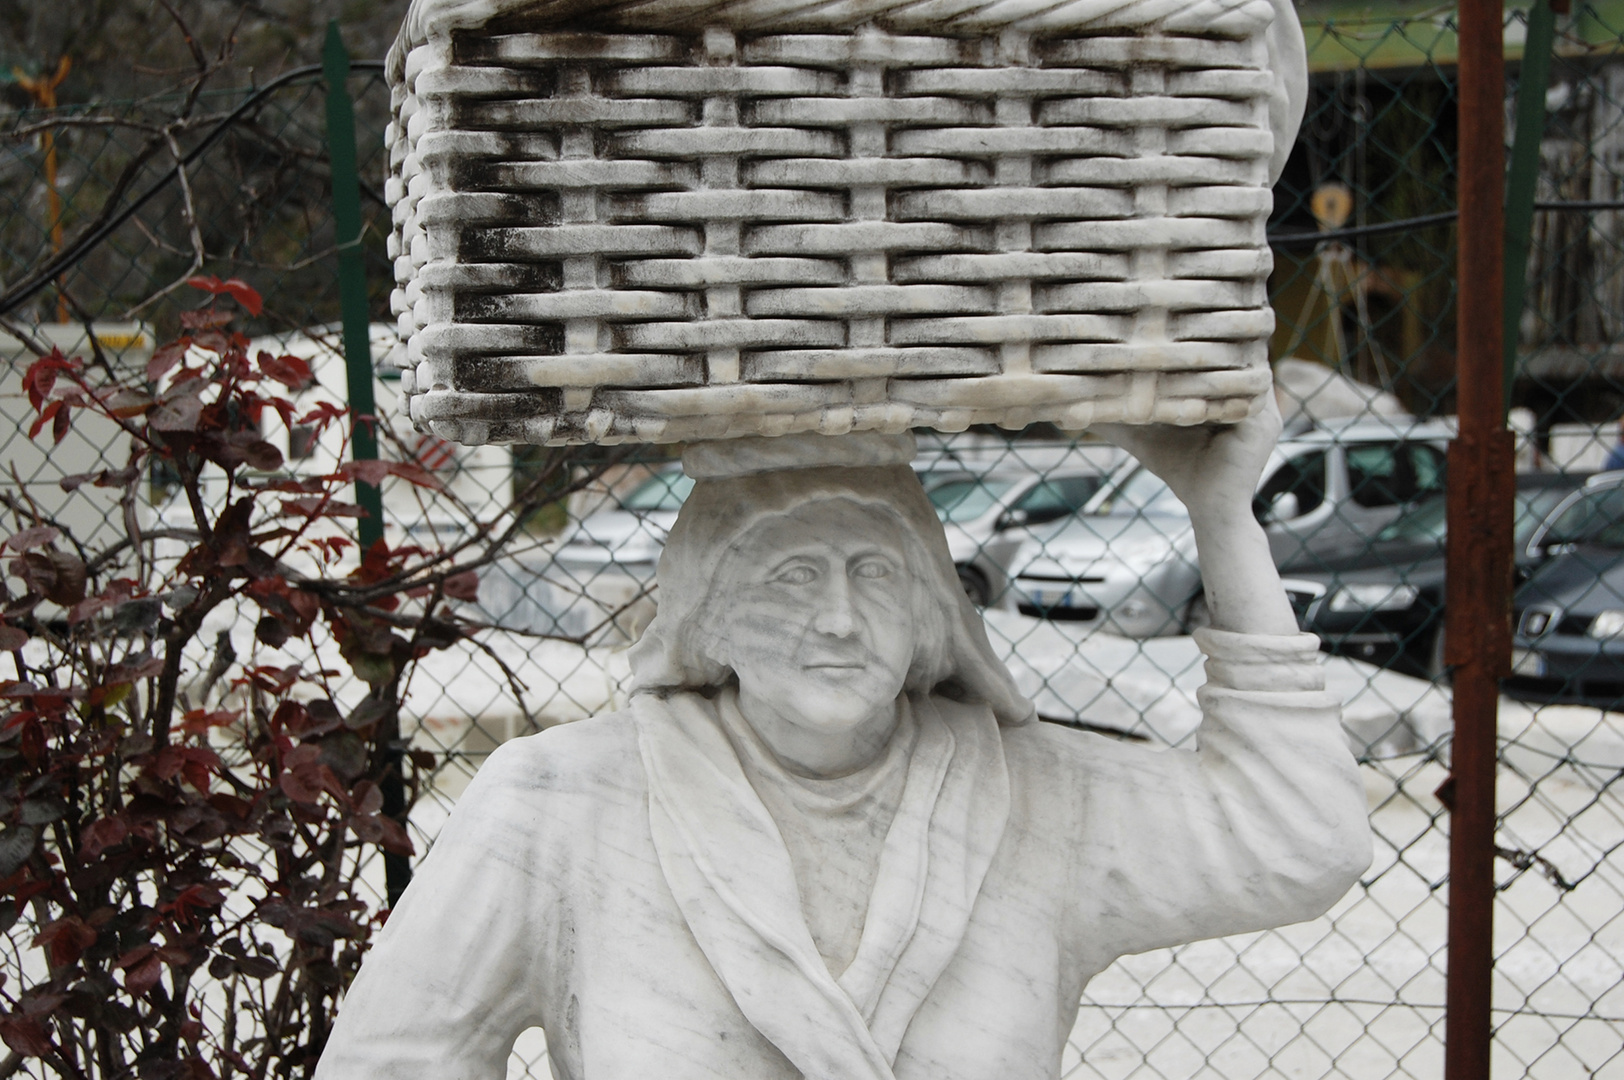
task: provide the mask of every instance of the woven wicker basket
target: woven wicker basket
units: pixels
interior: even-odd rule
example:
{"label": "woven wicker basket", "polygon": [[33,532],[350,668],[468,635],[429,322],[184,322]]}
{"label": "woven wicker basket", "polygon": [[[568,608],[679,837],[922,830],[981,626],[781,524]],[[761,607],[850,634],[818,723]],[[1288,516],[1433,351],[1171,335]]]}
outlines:
{"label": "woven wicker basket", "polygon": [[575,16],[539,7],[471,30],[495,9],[443,3],[453,18],[419,3],[395,53],[390,182],[404,389],[414,423],[461,442],[663,442],[804,431],[962,429],[971,424],[1236,421],[1269,386],[1266,219],[1270,210],[1271,96],[1279,93],[1266,38],[1275,9],[1265,0],[1141,0],[1082,19],[1077,4],[1016,23],[989,4],[948,24],[919,4],[890,13],[840,4],[797,16],[782,4],[710,12],[664,0],[595,17],[596,32],[554,28]]}

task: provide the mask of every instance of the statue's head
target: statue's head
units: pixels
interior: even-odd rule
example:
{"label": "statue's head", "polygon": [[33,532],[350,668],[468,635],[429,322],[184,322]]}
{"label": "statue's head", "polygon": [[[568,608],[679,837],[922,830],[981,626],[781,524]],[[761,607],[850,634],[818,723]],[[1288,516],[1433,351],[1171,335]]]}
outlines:
{"label": "statue's head", "polygon": [[857,723],[903,691],[933,691],[987,702],[1006,723],[1025,720],[1032,712],[989,647],[980,617],[962,594],[939,521],[905,457],[903,444],[870,442],[866,460],[890,447],[890,463],[764,468],[733,476],[732,470],[779,463],[755,459],[746,445],[685,459],[698,480],[670,535],[659,569],[658,613],[632,654],[634,691],[711,690],[736,679],[743,691],[832,734]]}
{"label": "statue's head", "polygon": [[922,547],[890,508],[847,498],[821,498],[760,518],[729,544],[714,577],[711,590],[689,630],[700,654],[719,669],[729,670],[749,694],[830,733],[856,723],[906,689],[928,689],[942,673],[947,633],[943,599],[933,596],[917,569],[926,561]]}

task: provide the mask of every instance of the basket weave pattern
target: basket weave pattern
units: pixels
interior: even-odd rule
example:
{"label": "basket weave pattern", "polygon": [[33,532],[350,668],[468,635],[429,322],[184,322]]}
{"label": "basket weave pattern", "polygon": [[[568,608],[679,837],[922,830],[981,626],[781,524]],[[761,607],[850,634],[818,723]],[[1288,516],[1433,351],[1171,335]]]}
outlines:
{"label": "basket weave pattern", "polygon": [[1222,38],[1150,30],[1045,38],[1010,31],[980,39],[864,31],[746,36],[719,27],[687,34],[466,34],[409,52],[391,134],[398,318],[410,344],[400,361],[412,419],[461,442],[662,442],[747,435],[1054,422],[1071,429],[1102,421],[1197,423],[1240,419],[1270,385],[1264,341],[1273,324],[1266,298],[1270,74],[1260,32]]}

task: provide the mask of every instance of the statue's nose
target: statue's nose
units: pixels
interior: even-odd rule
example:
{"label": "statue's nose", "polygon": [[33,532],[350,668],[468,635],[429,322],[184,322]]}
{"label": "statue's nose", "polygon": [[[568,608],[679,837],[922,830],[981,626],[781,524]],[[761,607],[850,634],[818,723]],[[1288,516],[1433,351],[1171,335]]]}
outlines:
{"label": "statue's nose", "polygon": [[850,636],[856,630],[856,620],[852,605],[853,595],[849,584],[843,575],[833,575],[827,592],[821,599],[813,625],[814,629],[821,633],[842,638]]}

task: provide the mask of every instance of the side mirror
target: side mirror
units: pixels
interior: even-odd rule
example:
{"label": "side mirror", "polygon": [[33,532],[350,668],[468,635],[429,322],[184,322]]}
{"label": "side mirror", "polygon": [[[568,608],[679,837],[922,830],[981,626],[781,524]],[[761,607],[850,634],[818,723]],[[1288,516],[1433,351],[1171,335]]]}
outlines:
{"label": "side mirror", "polygon": [[994,527],[996,531],[1002,531],[1012,528],[1024,526],[1031,523],[1031,514],[1025,509],[1012,509],[1007,511],[999,518]]}
{"label": "side mirror", "polygon": [[1279,494],[1267,507],[1260,518],[1264,525],[1286,521],[1298,517],[1300,513],[1300,501],[1296,494],[1290,491]]}

